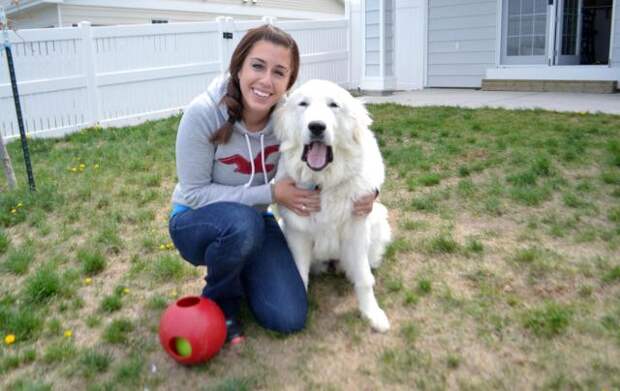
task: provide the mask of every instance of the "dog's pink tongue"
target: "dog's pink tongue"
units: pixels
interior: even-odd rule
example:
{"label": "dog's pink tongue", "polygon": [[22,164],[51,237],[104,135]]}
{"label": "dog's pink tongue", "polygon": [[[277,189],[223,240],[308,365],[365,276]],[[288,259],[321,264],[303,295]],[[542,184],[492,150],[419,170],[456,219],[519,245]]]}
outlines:
{"label": "dog's pink tongue", "polygon": [[310,146],[307,156],[307,162],[309,166],[316,169],[321,168],[326,164],[327,156],[327,147],[324,143],[314,142]]}

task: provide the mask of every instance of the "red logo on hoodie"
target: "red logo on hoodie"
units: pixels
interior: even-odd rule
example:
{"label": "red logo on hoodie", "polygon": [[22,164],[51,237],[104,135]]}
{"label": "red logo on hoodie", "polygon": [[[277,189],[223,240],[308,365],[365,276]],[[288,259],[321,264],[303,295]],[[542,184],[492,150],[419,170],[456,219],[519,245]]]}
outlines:
{"label": "red logo on hoodie", "polygon": [[[239,153],[234,155],[218,159],[221,163],[229,165],[236,165],[235,171],[243,174],[252,175],[251,162],[241,155]],[[254,162],[255,172],[263,172],[262,157],[263,151],[256,156]],[[273,153],[279,151],[279,145],[272,145],[264,148],[264,160],[266,161],[269,156]],[[275,168],[275,164],[266,164],[265,171],[270,172]]]}

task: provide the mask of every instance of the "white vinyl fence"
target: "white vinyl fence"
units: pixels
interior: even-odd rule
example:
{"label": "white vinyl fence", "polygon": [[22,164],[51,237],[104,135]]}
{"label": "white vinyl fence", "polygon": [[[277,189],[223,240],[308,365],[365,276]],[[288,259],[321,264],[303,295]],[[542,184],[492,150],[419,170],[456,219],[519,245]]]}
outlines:
{"label": "white vinyl fence", "polygon": [[[10,36],[26,132],[33,137],[48,137],[59,136],[95,125],[108,126],[124,126],[164,117],[177,113],[208,86],[209,82],[220,73],[226,71],[232,51],[247,30],[270,21],[291,34],[297,41],[301,54],[301,65],[298,83],[313,78],[327,79],[346,86],[350,77],[348,20],[274,22],[268,19],[252,21],[236,21],[229,17],[222,17],[213,22],[94,27],[85,22],[73,28],[35,29],[11,32]],[[6,141],[17,138],[19,134],[5,53],[2,50],[0,60],[0,132]],[[232,39],[224,39],[224,32],[232,34]]]}

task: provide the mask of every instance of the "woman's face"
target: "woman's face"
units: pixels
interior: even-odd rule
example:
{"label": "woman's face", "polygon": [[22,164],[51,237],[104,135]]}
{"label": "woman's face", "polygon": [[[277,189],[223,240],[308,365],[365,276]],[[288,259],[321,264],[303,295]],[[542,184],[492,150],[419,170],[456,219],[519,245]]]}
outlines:
{"label": "woman's face", "polygon": [[276,45],[268,41],[261,40],[256,42],[245,59],[238,75],[244,109],[244,119],[251,117],[255,120],[268,115],[270,110],[278,101],[286,91],[290,77],[291,57],[290,49],[280,45]]}

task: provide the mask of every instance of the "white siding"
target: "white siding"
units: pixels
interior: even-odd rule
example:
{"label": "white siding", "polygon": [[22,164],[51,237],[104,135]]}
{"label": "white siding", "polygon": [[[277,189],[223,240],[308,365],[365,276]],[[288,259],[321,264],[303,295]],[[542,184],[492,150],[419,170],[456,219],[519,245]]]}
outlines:
{"label": "white siding", "polygon": [[[40,4],[14,13],[9,17],[15,21],[18,28],[34,28],[58,26],[58,6],[61,11],[62,26],[69,27],[83,21],[90,21],[95,25],[140,24],[149,23],[154,19],[172,22],[184,22],[207,21],[215,20],[216,16],[231,16],[238,20],[249,19],[260,19],[263,15],[274,16],[279,20],[302,19],[323,19],[340,18],[344,16],[344,2],[340,0],[259,0],[255,3],[250,0],[245,1],[239,0],[161,0],[153,3],[152,8],[129,8],[120,1],[109,1],[110,7],[103,0],[96,5],[89,6],[72,4],[72,0],[68,0],[57,5]],[[9,6],[11,0],[0,0],[0,5]]]}
{"label": "white siding", "polygon": [[612,32],[613,36],[613,43],[612,60],[611,62],[613,67],[620,67],[620,0],[614,0],[614,30],[616,30]]}
{"label": "white siding", "polygon": [[384,18],[385,28],[384,51],[384,76],[394,76],[393,68],[394,48],[394,39],[393,35],[394,27],[394,15],[393,2],[394,1],[390,0],[385,1]]}
{"label": "white siding", "polygon": [[82,21],[89,21],[95,26],[100,25],[107,26],[112,25],[139,24],[150,23],[154,20],[166,20],[170,22],[190,22],[211,21],[220,15],[214,14],[192,12],[170,11],[157,11],[145,9],[109,8],[105,7],[89,7],[60,5],[62,16],[63,26],[70,27],[77,24]]}
{"label": "white siding", "polygon": [[[256,4],[252,4],[252,0],[248,0],[247,3],[243,3],[242,0],[209,0],[210,3],[214,3],[230,5],[243,5],[248,8],[260,9],[261,8],[274,8],[289,9],[299,11],[329,13],[337,14],[340,16],[344,16],[344,2],[340,0],[314,0],[310,1],[306,0],[258,0]],[[176,1],[200,3],[204,3],[204,0],[172,0]]]}
{"label": "white siding", "polygon": [[9,16],[9,19],[13,20],[19,29],[39,28],[58,27],[58,11],[56,5],[45,5],[23,13],[17,16],[13,15]]}
{"label": "white siding", "polygon": [[427,86],[432,87],[480,87],[481,81],[485,74],[486,69],[495,65],[496,44],[497,0],[429,0]]}
{"label": "white siding", "polygon": [[365,61],[365,76],[377,77],[380,76],[380,7],[379,0],[368,0],[366,3],[366,14]]}

